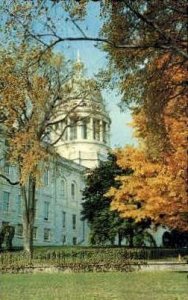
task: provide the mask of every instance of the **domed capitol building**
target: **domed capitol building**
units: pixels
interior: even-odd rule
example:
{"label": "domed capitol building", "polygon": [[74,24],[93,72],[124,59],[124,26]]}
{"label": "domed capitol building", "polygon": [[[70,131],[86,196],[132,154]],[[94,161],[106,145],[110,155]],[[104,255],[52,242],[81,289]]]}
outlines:
{"label": "domed capitol building", "polygon": [[[66,84],[71,96],[69,102],[63,104],[59,109],[49,136],[50,142],[56,141],[55,145],[56,151],[59,155],[57,159],[51,163],[43,175],[42,182],[42,186],[36,190],[35,222],[33,232],[34,245],[88,245],[89,241],[89,228],[87,222],[82,220],[81,216],[82,204],[82,192],[85,187],[85,177],[89,170],[98,166],[101,160],[105,160],[110,149],[110,127],[111,121],[99,88],[94,80],[89,79],[85,77],[83,72],[84,66],[78,57],[74,65],[74,73],[70,80]],[[11,225],[15,227],[15,235],[13,241],[14,246],[23,246],[23,229],[21,195],[20,190],[18,185],[10,185],[4,180],[0,180],[0,228],[4,225]],[[17,181],[16,168],[7,164],[2,158],[0,163],[5,175],[9,177],[12,182]],[[159,228],[157,231],[149,230],[152,234],[158,246],[162,245],[163,228]],[[85,94],[78,92],[89,85],[89,87]]]}
{"label": "domed capitol building", "polygon": [[[79,59],[75,64],[75,73],[69,83],[71,92],[72,99],[60,109],[56,118],[63,121],[57,123],[51,133],[51,140],[56,139],[58,135],[63,135],[56,145],[56,149],[60,156],[55,163],[57,167],[52,164],[43,176],[43,183],[42,187],[37,189],[36,194],[36,200],[35,223],[33,233],[34,241],[34,245],[87,245],[89,230],[86,222],[81,220],[81,212],[82,192],[85,186],[85,175],[89,168],[93,168],[97,166],[100,160],[104,160],[110,147],[110,118],[100,91],[93,80],[93,90],[81,99],[77,99],[76,92],[79,87],[80,82],[84,84],[87,79],[83,77],[83,66]],[[13,241],[13,246],[19,246],[23,244],[23,228],[21,198],[19,187],[11,185],[2,180],[0,183],[0,227],[4,224],[14,225],[15,229],[15,235]],[[12,181],[16,181],[16,170],[14,167],[4,164],[4,173],[9,176]]]}

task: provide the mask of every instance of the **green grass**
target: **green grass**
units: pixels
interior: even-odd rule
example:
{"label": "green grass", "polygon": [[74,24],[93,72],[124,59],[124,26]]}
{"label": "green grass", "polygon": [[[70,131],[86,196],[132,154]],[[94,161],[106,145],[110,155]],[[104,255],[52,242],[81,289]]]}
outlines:
{"label": "green grass", "polygon": [[115,272],[107,273],[60,273],[48,274],[44,273],[30,274],[6,274],[0,275],[0,299],[5,300],[23,300],[45,300],[97,300],[164,300],[188,300],[188,281],[186,273],[168,272],[162,271],[164,272],[144,272],[122,273]]}

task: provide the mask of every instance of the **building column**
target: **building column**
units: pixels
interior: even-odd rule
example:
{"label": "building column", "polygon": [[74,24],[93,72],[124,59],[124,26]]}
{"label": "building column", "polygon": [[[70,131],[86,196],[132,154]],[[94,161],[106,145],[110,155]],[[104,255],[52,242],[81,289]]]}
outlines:
{"label": "building column", "polygon": [[91,140],[89,141],[93,140],[93,117],[90,117],[90,120],[88,124],[88,140]]}
{"label": "building column", "polygon": [[71,118],[67,117],[67,127],[68,125],[67,130],[67,140],[70,141],[70,126],[69,128],[70,124],[70,119]]}
{"label": "building column", "polygon": [[103,142],[103,122],[100,118],[99,125],[99,141],[102,142]]}

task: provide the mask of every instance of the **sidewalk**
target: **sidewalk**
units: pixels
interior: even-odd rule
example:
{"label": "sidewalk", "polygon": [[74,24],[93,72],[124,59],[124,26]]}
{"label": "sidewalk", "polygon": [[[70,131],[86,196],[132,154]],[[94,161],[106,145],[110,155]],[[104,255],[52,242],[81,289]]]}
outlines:
{"label": "sidewalk", "polygon": [[171,271],[188,272],[188,263],[186,262],[180,262],[160,261],[162,262],[158,261],[156,262],[154,261],[148,261],[147,264],[140,265],[139,268],[140,271],[169,271],[167,270]]}

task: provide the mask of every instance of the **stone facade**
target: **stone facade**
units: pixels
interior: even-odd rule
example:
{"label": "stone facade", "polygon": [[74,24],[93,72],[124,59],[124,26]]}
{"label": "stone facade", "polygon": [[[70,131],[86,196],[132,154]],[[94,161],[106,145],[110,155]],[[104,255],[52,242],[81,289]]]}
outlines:
{"label": "stone facade", "polygon": [[[72,162],[61,157],[56,164],[52,163],[49,168],[45,173],[43,177],[41,187],[36,190],[36,210],[34,230],[34,245],[73,245],[75,244],[84,245],[88,244],[88,227],[86,222],[82,221],[80,211],[81,211],[82,191],[84,187],[84,176],[86,168]],[[4,223],[8,223],[16,228],[13,243],[14,246],[22,246],[23,234],[22,207],[19,187],[11,185],[2,180],[0,183],[0,226]],[[5,170],[12,180],[16,179],[16,168],[6,166]]]}

